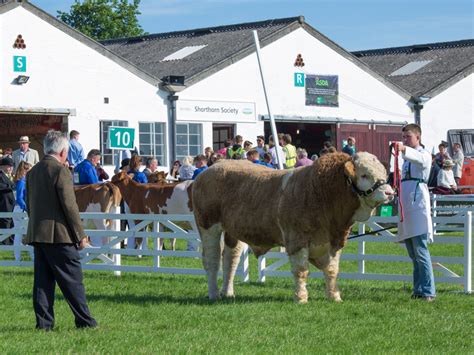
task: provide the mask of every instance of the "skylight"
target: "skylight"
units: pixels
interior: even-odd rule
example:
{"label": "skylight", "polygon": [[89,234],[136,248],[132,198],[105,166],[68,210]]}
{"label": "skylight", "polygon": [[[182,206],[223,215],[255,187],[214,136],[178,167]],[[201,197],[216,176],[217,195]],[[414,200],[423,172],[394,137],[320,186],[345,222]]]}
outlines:
{"label": "skylight", "polygon": [[408,75],[415,73],[417,71],[425,66],[431,62],[433,61],[431,60],[427,60],[423,61],[413,61],[407,64],[390,74],[389,76]]}
{"label": "skylight", "polygon": [[166,61],[179,60],[184,58],[194,53],[207,46],[208,45],[199,45],[195,46],[187,46],[169,55],[163,59],[162,60],[162,61]]}

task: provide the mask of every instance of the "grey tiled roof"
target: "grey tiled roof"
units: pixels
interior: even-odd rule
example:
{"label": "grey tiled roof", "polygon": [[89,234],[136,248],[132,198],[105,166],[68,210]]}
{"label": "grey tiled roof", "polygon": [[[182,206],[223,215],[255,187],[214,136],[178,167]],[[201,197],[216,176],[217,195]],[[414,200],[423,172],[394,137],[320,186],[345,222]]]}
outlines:
{"label": "grey tiled roof", "polygon": [[[398,47],[368,50],[353,52],[351,53],[364,62],[373,70],[404,89],[414,96],[428,96],[432,97],[451,85],[473,72],[474,62],[474,39],[465,40]],[[420,62],[422,61],[430,61],[428,64],[410,74],[404,75],[390,75],[407,64],[414,62]]]}
{"label": "grey tiled roof", "polygon": [[[102,41],[101,43],[113,52],[137,65],[138,67],[159,79],[169,75],[178,75],[186,77],[186,84],[190,84],[201,79],[201,75],[214,66],[224,62],[236,54],[241,52],[245,55],[251,52],[245,49],[253,49],[253,30],[257,30],[259,38],[261,42],[278,33],[285,32],[295,25],[299,26],[299,21],[305,21],[302,17],[287,18],[258,22],[174,32],[154,34],[130,38],[117,39]],[[206,45],[206,47],[180,60],[162,61],[167,56],[185,47]]]}
{"label": "grey tiled roof", "polygon": [[[101,42],[106,48],[129,61],[139,68],[158,79],[171,75],[185,76],[185,85],[189,86],[234,63],[255,51],[253,39],[253,30],[257,30],[261,47],[273,42],[298,28],[302,28],[318,40],[365,71],[391,88],[405,98],[409,98],[410,94],[371,69],[367,65],[306,23],[303,16],[223,26],[149,35],[137,37],[109,40]],[[177,51],[188,46],[200,46],[205,45],[207,46],[180,60],[162,61],[163,59]]]}

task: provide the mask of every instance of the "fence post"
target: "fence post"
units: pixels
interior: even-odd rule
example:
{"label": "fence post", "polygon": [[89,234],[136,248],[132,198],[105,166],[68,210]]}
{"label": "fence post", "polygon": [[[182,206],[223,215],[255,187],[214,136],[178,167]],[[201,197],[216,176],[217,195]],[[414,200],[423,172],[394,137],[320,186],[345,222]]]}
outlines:
{"label": "fence post", "polygon": [[[111,223],[109,227],[111,231],[116,231],[114,232],[120,231],[121,219],[113,218],[114,219],[110,219],[110,224]],[[114,266],[120,266],[121,264],[121,254],[113,254],[113,262]],[[111,211],[115,214],[115,217],[120,217],[120,207],[113,207]],[[112,247],[112,249],[120,249],[120,244],[122,243],[114,243]],[[119,270],[114,270],[114,275],[117,276],[121,276],[121,271]],[[118,239],[117,235],[115,235],[115,239]],[[111,240],[114,236],[113,236],[109,239]]]}
{"label": "fence post", "polygon": [[244,246],[243,251],[241,256],[242,274],[242,281],[245,282],[249,282],[249,248],[247,244],[243,242]]}
{"label": "fence post", "polygon": [[464,290],[467,294],[472,292],[472,211],[467,211],[465,218],[464,235]]}
{"label": "fence post", "polygon": [[263,255],[259,257],[258,258],[258,282],[262,282],[261,283],[265,282],[265,278],[264,271],[266,267],[266,259],[264,255]]}
{"label": "fence post", "polygon": [[[157,237],[153,239],[153,252],[154,250],[153,259],[153,265],[156,269],[160,268],[160,258],[159,254],[160,248],[160,239],[161,238]],[[153,221],[153,227],[152,229],[153,233],[161,232],[163,230],[163,226],[158,222],[157,221]]]}
{"label": "fence post", "polygon": [[[432,213],[434,221],[435,220],[437,216],[437,195],[435,194],[431,195],[433,196]],[[437,234],[436,225],[438,224],[434,223],[433,224],[433,235],[435,235]]]}
{"label": "fence post", "polygon": [[[359,240],[358,243],[358,271],[361,275],[365,273],[365,261],[364,257],[365,253],[365,241]],[[358,232],[358,234],[364,234],[365,232],[365,224],[363,223],[359,223]]]}

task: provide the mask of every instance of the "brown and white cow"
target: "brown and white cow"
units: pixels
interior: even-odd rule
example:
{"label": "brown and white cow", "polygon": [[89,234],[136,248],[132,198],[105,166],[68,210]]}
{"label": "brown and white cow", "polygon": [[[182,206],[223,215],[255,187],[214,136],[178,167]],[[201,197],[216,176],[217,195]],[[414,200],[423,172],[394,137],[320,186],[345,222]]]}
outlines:
{"label": "brown and white cow", "polygon": [[[96,184],[77,186],[74,187],[78,207],[80,212],[91,212],[114,213],[120,213],[119,209],[121,198],[120,190],[113,184],[109,182],[107,182],[100,184]],[[103,230],[108,229],[112,221],[100,219],[94,219],[92,222],[96,229]],[[94,246],[100,246],[106,243],[108,238],[96,237],[91,237],[91,241]],[[87,220],[84,227],[94,228],[88,224]]]}
{"label": "brown and white cow", "polygon": [[[177,183],[161,184],[143,184],[133,181],[124,171],[112,177],[112,182],[119,188],[124,200],[126,204],[126,211],[133,214],[192,214],[192,181],[185,181]],[[135,239],[130,237],[128,241],[130,246],[135,247]],[[175,250],[175,239],[171,239],[172,250]],[[161,248],[163,242],[161,240]]]}
{"label": "brown and white cow", "polygon": [[368,153],[358,153],[352,160],[347,154],[336,153],[326,155],[318,160],[311,166],[282,171],[273,170],[245,161],[223,161],[200,174],[193,185],[193,201],[194,213],[201,237],[203,252],[203,263],[208,275],[208,292],[210,300],[218,298],[217,276],[222,254],[220,239],[224,231],[223,276],[222,297],[234,297],[233,280],[242,249],[242,242],[247,243],[258,257],[276,246],[284,246],[288,254],[295,283],[295,302],[306,303],[308,296],[306,285],[310,262],[325,273],[327,297],[336,301],[342,301],[336,284],[340,255],[354,222],[367,220],[375,208],[393,198],[393,190],[386,183],[386,170],[376,157]]}
{"label": "brown and white cow", "polygon": [[167,179],[166,178],[168,175],[168,173],[161,171],[156,171],[148,175],[148,183],[153,183],[164,184],[168,183]]}

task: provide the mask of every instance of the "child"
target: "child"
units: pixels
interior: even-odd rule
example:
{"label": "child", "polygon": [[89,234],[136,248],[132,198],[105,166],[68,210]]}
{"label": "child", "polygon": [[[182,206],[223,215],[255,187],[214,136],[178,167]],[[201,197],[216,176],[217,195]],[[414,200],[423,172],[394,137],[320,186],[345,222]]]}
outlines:
{"label": "child", "polygon": [[456,193],[457,186],[455,180],[454,176],[453,169],[454,164],[452,160],[448,159],[443,161],[443,165],[438,174],[437,179],[437,187],[433,191],[433,193],[440,194],[452,194]]}
{"label": "child", "polygon": [[402,202],[404,214],[404,221],[398,223],[398,237],[400,241],[404,241],[409,255],[413,262],[414,269],[413,274],[413,291],[412,298],[424,300],[430,302],[435,299],[435,285],[430,254],[427,246],[428,241],[433,242],[432,224],[430,210],[430,201],[428,187],[426,183],[430,174],[431,160],[431,154],[421,146],[421,127],[415,124],[408,124],[402,128],[402,142],[397,142],[396,147],[402,154],[404,161],[402,172],[402,186],[400,198]]}

